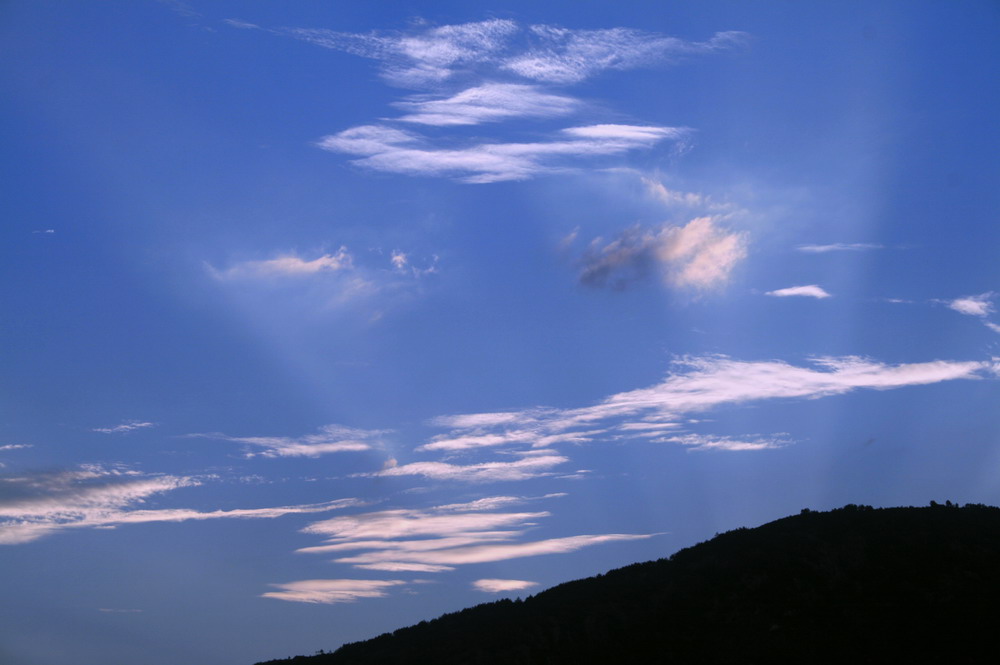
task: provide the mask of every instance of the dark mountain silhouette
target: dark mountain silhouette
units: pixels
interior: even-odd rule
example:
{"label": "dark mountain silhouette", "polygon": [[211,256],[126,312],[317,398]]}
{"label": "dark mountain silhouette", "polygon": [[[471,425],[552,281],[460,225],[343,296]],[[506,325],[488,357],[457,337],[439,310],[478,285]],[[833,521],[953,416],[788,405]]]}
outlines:
{"label": "dark mountain silhouette", "polygon": [[468,665],[666,663],[702,664],[845,663],[995,663],[1000,657],[996,636],[1000,627],[1000,508],[977,505],[932,504],[929,508],[875,508],[851,505],[828,512],[807,511],[751,529],[740,528],[656,561],[638,563],[591,578],[562,584],[521,601],[502,600],[473,607],[363,642],[344,645],[337,652],[270,661],[266,665]]}

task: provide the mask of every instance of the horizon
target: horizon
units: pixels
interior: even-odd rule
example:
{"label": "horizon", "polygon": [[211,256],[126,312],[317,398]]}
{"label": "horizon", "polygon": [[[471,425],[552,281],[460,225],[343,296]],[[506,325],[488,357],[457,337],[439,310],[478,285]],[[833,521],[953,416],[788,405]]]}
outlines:
{"label": "horizon", "polygon": [[983,0],[955,7],[933,2],[595,4],[414,2],[403,8],[166,0],[84,5],[41,0],[0,7],[3,237],[3,415],[0,433],[0,661],[29,665],[110,662],[244,664],[329,650],[483,602],[531,595],[558,584],[674,553],[723,531],[845,505],[999,504],[1000,249],[999,7]]}

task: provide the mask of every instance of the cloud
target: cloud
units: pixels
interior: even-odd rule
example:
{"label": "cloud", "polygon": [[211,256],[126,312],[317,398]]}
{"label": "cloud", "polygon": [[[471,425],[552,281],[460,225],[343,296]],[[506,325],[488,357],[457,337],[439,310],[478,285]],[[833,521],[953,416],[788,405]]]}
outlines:
{"label": "cloud", "polygon": [[[452,440],[464,446],[536,445],[552,437],[578,435],[589,440],[609,440],[662,437],[679,426],[685,416],[725,406],[774,399],[811,399],[847,393],[862,389],[885,390],[954,380],[983,378],[993,371],[991,362],[973,361],[940,361],[892,365],[854,356],[815,358],[810,366],[796,366],[780,361],[740,361],[724,356],[687,357],[674,363],[673,369],[661,382],[650,387],[615,394],[591,406],[565,409],[538,407],[518,411],[438,417],[432,423],[452,429],[446,434],[432,439],[425,447]],[[784,444],[780,439],[728,439],[722,436],[712,439],[678,435],[674,440],[679,444],[722,449],[744,449]]]}
{"label": "cloud", "polygon": [[713,204],[708,197],[701,194],[689,192],[682,192],[669,189],[660,182],[644,176],[640,176],[640,180],[645,186],[650,195],[669,206],[678,205],[693,208],[709,207],[714,208],[722,208],[726,206]]}
{"label": "cloud", "polygon": [[34,446],[31,444],[8,444],[0,446],[0,451],[6,451],[31,448]]}
{"label": "cloud", "polygon": [[865,243],[834,243],[832,244],[820,245],[810,244],[796,246],[797,251],[808,253],[824,253],[840,251],[866,251],[870,250],[883,249],[884,245]]}
{"label": "cloud", "polygon": [[468,183],[485,183],[528,179],[544,173],[565,172],[568,168],[561,163],[568,158],[590,158],[616,155],[638,149],[647,149],[664,140],[682,140],[688,132],[685,128],[623,125],[600,125],[568,128],[549,140],[527,143],[483,143],[457,148],[436,148],[419,135],[381,125],[364,125],[321,138],[317,145],[327,151],[359,155],[352,163],[364,168],[413,176],[452,177]]}
{"label": "cloud", "polygon": [[997,333],[1000,333],[1000,325],[990,322],[984,322],[984,326],[985,325],[991,330]]}
{"label": "cloud", "polygon": [[[404,175],[453,178],[470,184],[523,180],[541,175],[570,172],[569,161],[618,155],[652,146],[666,139],[679,140],[691,132],[687,129],[607,124],[566,128],[560,133],[529,142],[432,139],[402,130],[387,123],[444,127],[493,123],[518,118],[546,119],[570,115],[584,108],[584,102],[550,86],[576,83],[606,70],[623,70],[673,61],[680,57],[731,49],[746,41],[745,33],[723,31],[700,43],[632,29],[576,30],[547,25],[522,26],[510,19],[491,20],[433,27],[421,22],[408,31],[356,33],[304,28],[278,28],[270,32],[379,61],[383,79],[392,85],[425,91],[393,103],[404,112],[402,116],[352,128],[320,138],[316,145],[325,150],[358,156],[352,163],[363,168]],[[228,21],[236,28],[257,27],[240,21]],[[523,78],[524,82],[511,81],[512,76]]]}
{"label": "cloud", "polygon": [[392,32],[359,34],[320,29],[286,28],[277,32],[324,47],[378,60],[382,63],[382,76],[389,84],[409,88],[435,87],[448,80],[460,69],[491,61],[507,45],[509,38],[520,30],[515,22],[501,19],[492,19],[486,21],[417,29],[407,33]]}
{"label": "cloud", "polygon": [[805,285],[801,286],[794,286],[766,292],[765,295],[776,297],[809,297],[818,299],[822,299],[832,297],[831,294],[826,291],[818,285]]}
{"label": "cloud", "polygon": [[[574,536],[533,541],[512,542],[522,538],[526,530],[537,525],[537,520],[550,516],[550,512],[498,512],[498,508],[530,499],[501,496],[486,498],[463,504],[450,504],[422,510],[410,509],[387,510],[337,517],[310,524],[302,531],[326,537],[326,544],[297,550],[302,553],[339,554],[334,562],[370,570],[436,572],[452,570],[455,566],[550,554],[566,553],[602,543],[649,538],[649,534],[606,534]],[[548,495],[541,498],[554,498],[561,495]]]}
{"label": "cloud", "polygon": [[335,254],[324,254],[312,260],[306,260],[294,254],[284,254],[272,259],[240,262],[223,271],[213,271],[216,276],[223,279],[233,279],[259,277],[292,277],[314,275],[318,273],[346,271],[354,268],[352,256],[343,245]]}
{"label": "cloud", "polygon": [[513,481],[517,481],[549,475],[548,470],[561,464],[568,462],[568,458],[558,455],[529,456],[514,462],[488,462],[465,465],[461,465],[442,462],[418,462],[402,465],[391,465],[377,472],[353,474],[357,477],[419,476],[436,480],[452,480],[475,483]]}
{"label": "cloud", "polygon": [[946,302],[947,306],[951,309],[965,315],[984,317],[994,312],[994,307],[991,301],[996,295],[994,292],[987,292],[977,295],[972,295],[959,298]]}
{"label": "cloud", "polygon": [[297,581],[284,584],[275,584],[269,585],[282,590],[260,594],[264,597],[296,602],[330,604],[354,602],[363,598],[378,598],[388,596],[387,589],[405,584],[405,581],[395,580],[322,579]]}
{"label": "cloud", "polygon": [[538,585],[538,583],[524,580],[486,578],[477,580],[472,583],[473,588],[478,591],[489,593],[500,593],[512,591],[518,591],[533,587]]}
{"label": "cloud", "polygon": [[611,242],[605,243],[600,237],[594,240],[581,260],[580,282],[586,286],[623,289],[656,273],[665,284],[680,288],[710,289],[726,284],[735,268],[747,255],[747,237],[745,233],[723,230],[714,217],[698,217],[681,226],[664,225],[657,230],[646,230],[637,226],[626,230]]}
{"label": "cloud", "polygon": [[295,437],[269,436],[235,437],[219,433],[199,433],[186,435],[190,437],[207,438],[242,443],[254,448],[264,449],[260,452],[247,451],[246,457],[251,458],[257,456],[270,458],[281,457],[316,457],[326,454],[345,452],[356,452],[370,450],[378,444],[382,437],[391,430],[367,430],[331,424],[322,427],[318,433]]}
{"label": "cloud", "polygon": [[[493,562],[525,557],[575,552],[586,547],[604,543],[645,539],[650,538],[654,534],[602,534],[600,535],[584,535],[550,539],[531,542],[504,544],[488,544],[428,551],[424,552],[408,552],[404,555],[408,561],[441,565],[460,565]],[[336,559],[337,563],[367,564],[392,559],[400,556],[398,552],[390,550],[368,552],[355,556]]]}
{"label": "cloud", "polygon": [[102,428],[93,428],[92,431],[97,432],[111,434],[127,433],[139,429],[154,427],[155,423],[135,420],[131,420],[115,426]]}
{"label": "cloud", "polygon": [[544,118],[570,115],[581,105],[579,101],[571,97],[543,92],[537,86],[520,84],[486,83],[466,90],[446,98],[415,97],[393,104],[409,112],[397,120],[405,122],[435,126],[472,125],[487,122],[495,122],[517,117],[531,117]]}
{"label": "cloud", "polygon": [[107,528],[127,524],[237,518],[246,519],[275,518],[290,514],[316,513],[364,504],[356,499],[342,499],[323,503],[255,509],[220,510],[203,512],[189,509],[140,509],[134,508],[152,497],[182,488],[198,486],[203,482],[195,477],[165,475],[149,476],[119,469],[90,466],[75,470],[0,477],[0,544],[17,544],[29,542],[66,528]]}
{"label": "cloud", "polygon": [[238,19],[228,18],[222,20],[223,22],[232,27],[240,29],[262,29],[258,25]]}
{"label": "cloud", "polygon": [[739,437],[719,436],[696,434],[686,434],[658,439],[659,441],[678,443],[685,446],[689,446],[691,450],[753,451],[778,448],[788,444],[792,442],[783,436],[763,437]]}
{"label": "cloud", "polygon": [[530,36],[538,46],[503,60],[501,68],[529,79],[560,84],[576,83],[607,70],[626,70],[672,60],[679,56],[728,49],[743,43],[746,37],[745,33],[733,32],[718,33],[706,42],[690,42],[675,38],[626,28],[617,28],[594,30],[574,30],[545,25],[534,25],[529,28]]}
{"label": "cloud", "polygon": [[674,61],[681,57],[732,49],[745,43],[747,34],[738,32],[720,32],[703,42],[693,42],[663,35],[625,28],[594,30],[576,30],[542,24],[523,27],[511,20],[492,19],[484,21],[433,27],[419,25],[407,32],[347,33],[321,29],[286,28],[273,31],[321,46],[377,60],[382,64],[382,76],[389,84],[409,88],[439,87],[459,75],[494,76],[501,73],[512,74],[533,81],[558,84],[576,83],[607,70],[624,70]]}

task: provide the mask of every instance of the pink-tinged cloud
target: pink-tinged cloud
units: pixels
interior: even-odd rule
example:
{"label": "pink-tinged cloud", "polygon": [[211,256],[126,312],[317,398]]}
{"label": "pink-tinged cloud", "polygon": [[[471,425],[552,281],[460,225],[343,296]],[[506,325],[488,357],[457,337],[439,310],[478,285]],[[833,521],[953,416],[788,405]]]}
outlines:
{"label": "pink-tinged cloud", "polygon": [[478,591],[489,593],[499,593],[524,590],[538,585],[538,583],[524,580],[487,578],[477,580],[472,583],[473,588]]}
{"label": "pink-tinged cloud", "polygon": [[280,590],[261,594],[263,597],[295,602],[322,604],[348,603],[367,598],[380,598],[388,595],[388,590],[406,583],[400,580],[319,579],[313,579],[270,585]]}

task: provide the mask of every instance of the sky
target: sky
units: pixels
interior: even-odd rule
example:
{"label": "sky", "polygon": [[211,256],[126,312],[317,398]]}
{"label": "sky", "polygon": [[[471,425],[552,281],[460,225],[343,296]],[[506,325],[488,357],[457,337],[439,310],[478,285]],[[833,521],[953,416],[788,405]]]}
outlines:
{"label": "sky", "polygon": [[1000,124],[1000,6],[993,2],[479,2],[321,3],[150,1],[89,3],[14,0],[0,8],[0,661],[17,665],[116,663],[236,665],[330,649],[478,603],[531,595],[556,584],[670,554],[726,530],[846,504],[1000,503]]}

